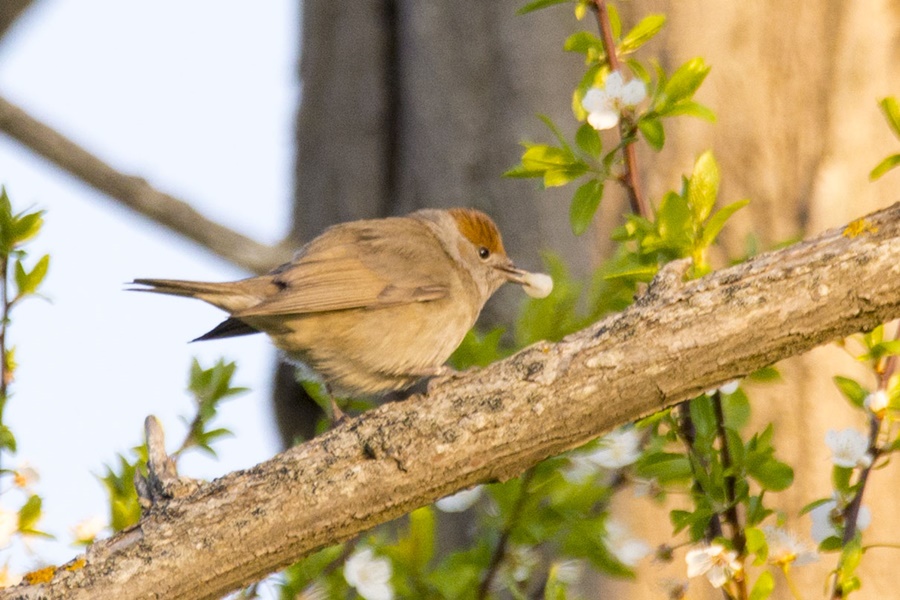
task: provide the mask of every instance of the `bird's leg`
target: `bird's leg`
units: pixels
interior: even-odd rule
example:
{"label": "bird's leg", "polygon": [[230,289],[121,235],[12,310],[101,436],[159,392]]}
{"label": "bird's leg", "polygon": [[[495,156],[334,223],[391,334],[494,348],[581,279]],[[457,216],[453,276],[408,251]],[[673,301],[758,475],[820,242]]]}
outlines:
{"label": "bird's leg", "polygon": [[448,381],[460,376],[462,372],[446,365],[443,365],[434,369],[427,375],[429,378],[427,382],[426,393],[430,394],[432,391]]}
{"label": "bird's leg", "polygon": [[348,418],[347,414],[342,411],[335,400],[333,396],[329,395],[330,406],[331,410],[331,415],[332,426],[336,426],[344,421]]}
{"label": "bird's leg", "polygon": [[331,389],[327,384],[324,384],[324,388],[330,404],[330,412],[331,426],[334,427],[348,419],[348,415],[337,405],[334,394]]}

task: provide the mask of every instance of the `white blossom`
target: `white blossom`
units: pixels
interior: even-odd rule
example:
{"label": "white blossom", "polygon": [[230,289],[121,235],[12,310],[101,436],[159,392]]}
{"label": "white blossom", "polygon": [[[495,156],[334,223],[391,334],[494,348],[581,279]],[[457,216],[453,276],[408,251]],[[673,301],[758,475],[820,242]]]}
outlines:
{"label": "white blossom", "polygon": [[350,586],[355,588],[358,594],[366,600],[394,600],[394,591],[390,582],[392,571],[391,563],[387,558],[376,557],[370,548],[364,548],[357,551],[347,559],[343,570],[345,579]]}
{"label": "white blossom", "polygon": [[564,584],[570,585],[578,583],[584,574],[585,566],[584,561],[572,559],[556,563],[551,566],[551,571],[555,573],[556,580]]}
{"label": "white blossom", "polygon": [[38,472],[27,461],[23,461],[13,472],[15,486],[23,489],[30,490],[40,479]]}
{"label": "white blossom", "polygon": [[[841,536],[842,518],[837,499],[834,498],[815,507],[809,512],[812,523],[811,528],[811,536],[816,543],[820,543],[828,537]],[[871,521],[871,514],[867,506],[860,506],[856,521],[856,529],[863,532],[869,525]]]}
{"label": "white blossom", "polygon": [[472,488],[464,490],[452,495],[442,498],[435,503],[438,509],[444,512],[450,513],[463,512],[472,506],[481,496],[483,491],[483,487],[479,485]]}
{"label": "white blossom", "polygon": [[735,393],[740,386],[740,380],[736,379],[726,383],[721,386],[714,388],[708,389],[705,393],[707,396],[712,397],[718,392],[725,395],[729,395]]}
{"label": "white blossom", "polygon": [[587,119],[589,124],[596,129],[600,130],[613,128],[618,124],[621,112],[625,108],[632,107],[638,104],[646,98],[646,85],[639,79],[633,79],[626,84],[618,70],[607,75],[603,87],[592,87],[586,92],[582,101],[582,106],[588,113]]}
{"label": "white blossom", "polygon": [[634,428],[620,428],[601,438],[599,448],[588,455],[588,459],[598,466],[610,469],[618,469],[632,464],[640,458],[641,452],[641,437]]}
{"label": "white blossom", "polygon": [[652,552],[652,548],[644,541],[632,536],[625,525],[617,521],[610,519],[605,524],[606,533],[604,539],[607,549],[623,564],[629,567],[633,567]]}
{"label": "white blossom", "polygon": [[22,576],[16,573],[10,571],[8,564],[5,564],[0,570],[0,588],[12,587],[19,584],[22,580]]}
{"label": "white blossom", "polygon": [[93,542],[94,540],[106,526],[106,521],[101,515],[96,515],[80,521],[71,529],[76,543],[88,544]]}
{"label": "white blossom", "polygon": [[735,393],[738,389],[740,385],[740,380],[733,380],[717,388],[722,394],[729,395]]}
{"label": "white blossom", "polygon": [[724,547],[720,544],[715,543],[705,547],[691,550],[687,553],[685,558],[687,565],[687,576],[691,578],[704,574],[714,587],[720,588],[732,578],[734,574],[742,570],[742,565],[737,559],[737,553]]}
{"label": "white blossom", "polygon": [[864,404],[867,409],[873,413],[878,413],[884,410],[887,406],[889,402],[889,397],[886,391],[880,389],[867,395],[864,401]]}
{"label": "white blossom", "polygon": [[768,558],[770,562],[784,566],[791,564],[801,566],[818,561],[818,555],[814,548],[800,539],[798,535],[783,528],[769,526],[763,528],[768,547]]}
{"label": "white blossom", "polygon": [[598,472],[597,466],[585,453],[573,453],[568,458],[568,464],[562,471],[562,475],[569,483],[576,484],[580,484]]}
{"label": "white blossom", "polygon": [[850,468],[871,466],[872,456],[868,453],[869,445],[868,439],[862,433],[850,428],[839,431],[827,430],[825,440],[832,453],[832,461],[836,466]]}
{"label": "white blossom", "polygon": [[0,507],[0,548],[4,548],[10,544],[14,535],[18,531],[19,521],[18,513],[4,508]]}
{"label": "white blossom", "polygon": [[622,468],[635,462],[641,457],[641,437],[634,428],[621,428],[610,433],[599,440],[599,445],[595,450],[587,452],[575,452],[569,455],[569,462],[562,472],[563,476],[571,483],[578,484],[583,482],[589,477],[597,473],[599,468],[614,469]]}
{"label": "white blossom", "polygon": [[507,568],[512,579],[518,582],[522,582],[529,579],[539,563],[539,558],[537,554],[531,547],[520,545],[512,548],[507,560]]}

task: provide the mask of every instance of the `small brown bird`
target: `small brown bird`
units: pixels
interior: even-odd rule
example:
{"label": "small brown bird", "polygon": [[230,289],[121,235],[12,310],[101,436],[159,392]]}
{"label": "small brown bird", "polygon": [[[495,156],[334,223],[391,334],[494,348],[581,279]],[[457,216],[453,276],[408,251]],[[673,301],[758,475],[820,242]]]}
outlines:
{"label": "small brown bird", "polygon": [[474,324],[486,301],[506,282],[520,283],[528,294],[543,298],[553,289],[549,276],[516,269],[506,253],[497,227],[487,215],[474,209],[457,208],[448,210],[424,209],[405,216],[349,222],[331,227],[303,247],[292,260],[265,275],[232,282],[216,283],[158,279],[136,279],[133,283],[147,287],[138,290],[198,298],[232,315],[197,341],[265,332],[290,360],[308,368],[324,382],[331,393],[342,395],[370,395],[405,389],[424,377],[436,374]]}

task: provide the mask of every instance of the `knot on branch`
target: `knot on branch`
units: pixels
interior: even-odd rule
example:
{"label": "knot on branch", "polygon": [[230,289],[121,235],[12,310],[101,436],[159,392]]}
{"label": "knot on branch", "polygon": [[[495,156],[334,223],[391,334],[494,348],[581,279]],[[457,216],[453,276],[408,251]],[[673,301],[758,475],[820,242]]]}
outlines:
{"label": "knot on branch", "polygon": [[188,496],[199,488],[199,481],[190,478],[179,477],[175,461],[166,453],[164,433],[160,422],[155,416],[151,415],[145,419],[145,435],[148,452],[147,475],[145,476],[139,471],[135,472],[135,486],[141,506],[146,510],[175,498]]}
{"label": "knot on branch", "polygon": [[692,264],[692,260],[688,258],[677,259],[663,265],[649,284],[645,292],[636,298],[636,304],[645,306],[652,303],[667,293],[681,288],[684,284],[685,277]]}

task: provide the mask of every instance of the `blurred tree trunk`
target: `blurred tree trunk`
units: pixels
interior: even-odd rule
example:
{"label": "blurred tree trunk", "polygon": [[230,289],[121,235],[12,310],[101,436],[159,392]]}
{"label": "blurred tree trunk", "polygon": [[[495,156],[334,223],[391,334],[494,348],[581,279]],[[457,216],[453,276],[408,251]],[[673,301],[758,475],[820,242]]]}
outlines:
{"label": "blurred tree trunk", "polygon": [[[448,2],[412,0],[371,0],[349,3],[309,0],[303,3],[300,73],[302,99],[298,113],[295,182],[294,236],[299,246],[332,224],[347,220],[403,214],[424,207],[475,206],[492,215],[503,233],[507,252],[524,268],[540,268],[539,251],[550,249],[561,254],[577,273],[589,271],[590,242],[573,237],[568,225],[566,192],[541,192],[533,181],[503,180],[501,174],[519,161],[521,141],[546,138],[548,132],[535,115],[543,113],[575,130],[570,108],[570,93],[581,74],[581,58],[560,52],[562,40],[578,25],[571,11],[557,10],[516,17],[519,0]],[[310,436],[317,409],[296,399],[292,371],[282,367],[277,377],[275,402],[283,439],[288,443],[298,434]],[[486,307],[481,323],[509,322],[523,298],[519,289],[504,290]]]}
{"label": "blurred tree trunk", "polygon": [[[876,103],[883,97],[900,93],[900,65],[896,33],[900,24],[900,11],[894,3],[872,1],[849,3],[829,1],[786,3],[772,1],[741,3],[657,0],[622,4],[623,22],[633,23],[643,15],[660,11],[669,17],[668,26],[648,51],[657,54],[669,70],[695,56],[703,56],[713,68],[697,98],[715,110],[718,120],[714,125],[694,119],[676,119],[677,125],[668,127],[666,149],[661,153],[643,152],[642,163],[650,199],[677,185],[680,174],[688,172],[695,156],[711,147],[722,169],[721,203],[747,198],[752,202],[724,232],[729,257],[741,257],[749,235],[757,239],[761,250],[786,240],[811,235],[897,201],[900,173],[894,172],[875,183],[868,182],[868,172],[885,156],[898,149]],[[850,410],[830,379],[837,374],[857,376],[868,386],[875,383],[855,361],[837,347],[824,347],[781,364],[782,383],[748,387],[754,413],[753,428],[774,421],[779,455],[795,468],[795,483],[789,490],[768,497],[784,508],[790,526],[809,540],[809,516],[798,517],[798,509],[814,499],[830,495],[830,454],[824,442],[825,430],[852,427],[866,432],[861,414]],[[868,539],[873,543],[900,538],[900,524],[894,498],[899,472],[894,464],[873,473],[865,498],[874,516]],[[652,544],[680,541],[665,539],[670,526],[665,508],[634,499],[627,493],[618,499],[617,514]],[[657,563],[640,571],[636,582],[604,581],[605,597],[662,598],[661,579],[685,577],[683,554],[676,554],[676,562],[662,571]],[[872,551],[861,562],[864,598],[897,597],[892,562]],[[836,555],[824,555],[818,564],[791,570],[800,590],[812,590],[808,597],[821,597],[827,572],[836,566]],[[723,596],[700,578],[691,584],[690,598],[719,598]],[[780,577],[775,598],[790,598]]]}
{"label": "blurred tree trunk", "polygon": [[[294,233],[299,245],[337,221],[404,213],[425,206],[472,205],[486,210],[497,219],[512,257],[527,268],[539,267],[538,251],[549,248],[561,254],[576,273],[585,275],[610,247],[609,233],[619,222],[624,206],[611,185],[592,237],[574,239],[567,224],[569,190],[539,191],[532,181],[502,180],[499,175],[519,159],[519,141],[550,139],[535,114],[548,114],[569,133],[576,127],[570,112],[571,90],[583,72],[579,56],[562,53],[562,40],[577,29],[596,26],[590,18],[578,23],[567,5],[516,17],[523,0],[448,2],[413,0],[372,0],[350,3],[310,0],[304,3],[300,74],[303,92],[297,123],[296,195]],[[717,124],[682,118],[668,124],[666,149],[660,153],[641,151],[642,175],[651,200],[677,186],[699,152],[712,147],[722,169],[722,203],[749,197],[753,202],[724,234],[728,256],[741,257],[751,234],[763,249],[784,240],[818,232],[896,200],[897,172],[876,184],[867,183],[868,170],[897,147],[876,106],[876,99],[899,92],[891,83],[900,81],[896,39],[900,10],[883,2],[723,3],[642,0],[620,5],[625,28],[650,12],[665,12],[670,24],[643,56],[656,55],[670,71],[692,56],[703,56],[714,68],[697,98],[717,112]],[[801,532],[808,534],[808,517],[797,520],[796,511],[810,500],[829,494],[829,464],[823,430],[862,425],[860,417],[846,409],[830,380],[833,373],[858,374],[858,367],[838,349],[824,348],[781,365],[785,382],[750,389],[757,424],[774,420],[781,456],[796,468],[796,484],[777,498]],[[620,517],[651,543],[669,543],[667,511],[623,496],[617,508]],[[290,373],[282,371],[275,395],[284,439],[290,440],[314,421],[307,404],[298,401]],[[685,576],[681,555],[665,574],[656,567],[641,572],[637,582],[602,581],[604,597],[660,598],[660,578]],[[868,501],[880,530],[878,541],[896,540],[900,529],[886,489],[897,476],[893,467],[875,473]],[[889,562],[866,558],[862,566],[866,592],[889,598],[893,581]],[[829,555],[816,566],[793,570],[801,586],[819,590],[834,561]],[[488,305],[486,321],[508,321],[520,299],[511,289]],[[692,598],[707,585],[694,582]]]}

